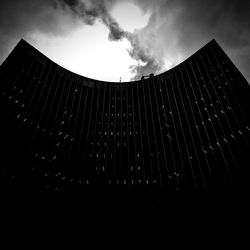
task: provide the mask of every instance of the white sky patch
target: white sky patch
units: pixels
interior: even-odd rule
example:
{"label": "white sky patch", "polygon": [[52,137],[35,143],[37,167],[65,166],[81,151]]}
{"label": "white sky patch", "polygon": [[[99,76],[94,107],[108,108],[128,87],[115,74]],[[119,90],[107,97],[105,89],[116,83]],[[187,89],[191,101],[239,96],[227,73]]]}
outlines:
{"label": "white sky patch", "polygon": [[164,62],[164,67],[163,72],[169,70],[174,67],[178,65],[184,61],[188,58],[188,57],[189,56],[185,57],[181,54],[180,53],[176,53],[173,55],[172,53],[168,53],[165,57]]}
{"label": "white sky patch", "polygon": [[108,30],[102,23],[98,22],[92,26],[83,25],[75,30],[69,35],[65,37],[54,37],[41,33],[36,32],[31,35],[29,42],[48,57],[63,67],[71,71],[84,76],[95,79],[115,82],[119,82],[121,77],[123,81],[129,81],[134,75],[130,73],[129,66],[133,64],[137,64],[137,62],[130,57],[127,51],[130,44],[126,39],[119,41],[112,42],[108,40]]}
{"label": "white sky patch", "polygon": [[150,17],[150,13],[143,13],[143,11],[137,6],[130,2],[121,2],[114,6],[113,11],[112,9],[111,14],[119,24],[124,30],[130,32],[134,32],[135,29],[140,29],[146,26],[148,22]]}

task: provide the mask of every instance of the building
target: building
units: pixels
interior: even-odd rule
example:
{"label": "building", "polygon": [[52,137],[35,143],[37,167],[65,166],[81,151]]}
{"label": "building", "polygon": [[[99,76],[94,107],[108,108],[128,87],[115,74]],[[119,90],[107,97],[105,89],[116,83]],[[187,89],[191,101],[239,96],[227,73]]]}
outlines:
{"label": "building", "polygon": [[249,184],[250,148],[250,86],[214,39],[179,65],[160,75],[143,78],[139,81],[115,83],[93,80],[70,72],[50,60],[22,39],[0,67],[1,121],[2,165],[1,169],[2,189],[7,194],[32,194],[32,197],[63,197],[70,196],[83,197],[94,193],[114,193],[125,194],[129,197],[133,194],[138,193],[153,197],[158,194],[163,195],[202,191],[237,190],[245,190]]}

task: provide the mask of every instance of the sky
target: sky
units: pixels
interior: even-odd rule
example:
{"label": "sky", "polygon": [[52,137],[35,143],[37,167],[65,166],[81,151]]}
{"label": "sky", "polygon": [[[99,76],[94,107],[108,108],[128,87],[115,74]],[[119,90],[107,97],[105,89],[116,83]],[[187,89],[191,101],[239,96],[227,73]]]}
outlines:
{"label": "sky", "polygon": [[24,39],[54,61],[67,69],[84,76],[95,79],[116,82],[122,81],[139,80],[142,75],[159,74],[175,66],[187,58],[211,40],[215,39],[250,83],[250,0],[245,0],[0,0],[0,63],[2,63],[20,39]]}

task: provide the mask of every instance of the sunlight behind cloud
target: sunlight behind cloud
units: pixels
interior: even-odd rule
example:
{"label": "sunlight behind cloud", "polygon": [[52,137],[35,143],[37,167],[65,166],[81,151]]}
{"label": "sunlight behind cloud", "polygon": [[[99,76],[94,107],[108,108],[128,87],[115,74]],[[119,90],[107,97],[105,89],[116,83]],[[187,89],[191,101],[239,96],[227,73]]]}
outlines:
{"label": "sunlight behind cloud", "polygon": [[122,2],[117,4],[111,12],[111,15],[116,19],[119,24],[125,31],[134,32],[135,29],[139,29],[145,27],[147,24],[149,20],[150,14],[148,13],[145,14],[139,7],[130,2]]}
{"label": "sunlight behind cloud", "polygon": [[129,81],[133,76],[129,69],[130,64],[136,64],[137,62],[130,57],[127,51],[129,44],[126,39],[116,42],[112,42],[108,40],[108,31],[106,27],[98,21],[94,26],[84,26],[79,27],[69,35],[65,37],[49,37],[45,34],[36,32],[31,35],[29,41],[33,45],[39,50],[51,59],[63,67],[78,74],[94,79],[118,82],[122,77],[122,81]]}

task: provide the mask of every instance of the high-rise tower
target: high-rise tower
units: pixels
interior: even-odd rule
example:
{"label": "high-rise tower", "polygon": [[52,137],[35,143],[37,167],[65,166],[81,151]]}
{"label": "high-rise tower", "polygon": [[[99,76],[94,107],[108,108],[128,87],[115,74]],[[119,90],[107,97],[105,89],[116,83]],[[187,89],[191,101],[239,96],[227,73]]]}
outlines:
{"label": "high-rise tower", "polygon": [[197,191],[211,191],[235,189],[245,190],[249,183],[250,147],[250,86],[214,39],[189,58],[174,68],[162,74],[138,81],[115,83],[93,80],[73,73],[54,63],[22,39],[0,67],[1,121],[1,131],[2,161],[1,168],[2,188],[7,193],[31,193],[35,195],[45,196],[49,194],[60,196],[71,194],[81,197],[92,192],[105,191],[109,192],[155,194],[179,193]]}

